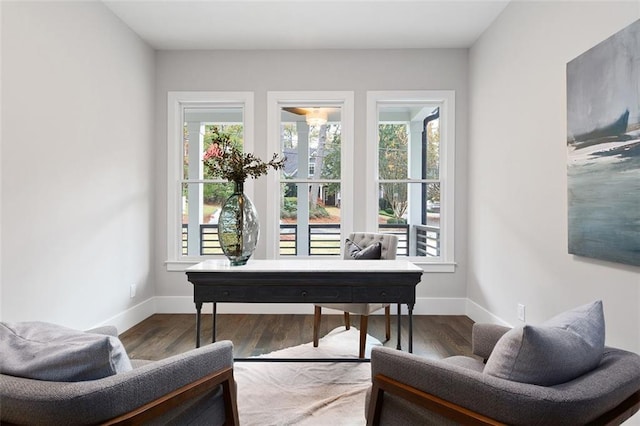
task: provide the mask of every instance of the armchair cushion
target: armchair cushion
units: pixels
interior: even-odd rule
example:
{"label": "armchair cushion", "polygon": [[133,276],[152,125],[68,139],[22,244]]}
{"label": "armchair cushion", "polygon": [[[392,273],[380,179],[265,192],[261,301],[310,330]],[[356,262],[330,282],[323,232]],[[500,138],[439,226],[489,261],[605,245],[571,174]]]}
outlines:
{"label": "armchair cushion", "polygon": [[376,242],[364,248],[362,248],[354,242],[347,238],[345,243],[346,249],[349,254],[349,256],[357,260],[360,259],[372,259],[377,260],[381,258],[382,247],[380,242]]}
{"label": "armchair cushion", "polygon": [[132,370],[132,365],[120,340],[116,337],[104,334],[79,331],[53,324],[41,322],[22,322],[18,323],[0,323],[0,351],[3,355],[0,365],[0,373],[13,376],[48,381],[69,382],[93,380]]}
{"label": "armchair cushion", "polygon": [[510,330],[499,339],[487,361],[484,373],[493,376],[513,381],[544,386],[550,386],[570,381],[597,367],[601,361],[604,348],[605,332],[602,302],[597,301],[563,313],[538,326],[527,325]]}

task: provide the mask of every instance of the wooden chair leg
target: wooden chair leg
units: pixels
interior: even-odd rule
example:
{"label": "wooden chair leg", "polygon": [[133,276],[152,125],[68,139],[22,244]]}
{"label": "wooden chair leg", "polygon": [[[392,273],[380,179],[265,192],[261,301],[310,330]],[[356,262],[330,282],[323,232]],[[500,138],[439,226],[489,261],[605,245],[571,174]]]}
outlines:
{"label": "wooden chair leg", "polygon": [[319,306],[315,306],[314,313],[314,318],[313,339],[313,345],[314,347],[318,347],[319,337],[319,331],[321,319],[321,307]]}
{"label": "wooden chair leg", "polygon": [[344,321],[346,330],[349,330],[350,328],[350,313],[348,312],[344,312]]}
{"label": "wooden chair leg", "polygon": [[366,315],[361,315],[360,320],[360,331],[359,354],[359,358],[364,358],[367,333],[368,321],[368,316]]}
{"label": "wooden chair leg", "polygon": [[385,331],[386,341],[389,341],[391,337],[391,324],[390,319],[391,315],[390,311],[391,311],[390,305],[389,305],[385,307]]}

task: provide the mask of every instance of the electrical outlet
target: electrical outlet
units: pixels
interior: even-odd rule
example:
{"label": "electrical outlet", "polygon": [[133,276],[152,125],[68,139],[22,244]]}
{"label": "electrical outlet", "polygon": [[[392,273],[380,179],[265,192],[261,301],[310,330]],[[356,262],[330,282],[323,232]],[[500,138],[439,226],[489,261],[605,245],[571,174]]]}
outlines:
{"label": "electrical outlet", "polygon": [[136,291],[137,287],[135,283],[132,283],[130,286],[130,298],[134,298],[136,295]]}
{"label": "electrical outlet", "polygon": [[525,305],[521,304],[518,304],[517,307],[517,317],[519,320],[524,322],[525,320]]}

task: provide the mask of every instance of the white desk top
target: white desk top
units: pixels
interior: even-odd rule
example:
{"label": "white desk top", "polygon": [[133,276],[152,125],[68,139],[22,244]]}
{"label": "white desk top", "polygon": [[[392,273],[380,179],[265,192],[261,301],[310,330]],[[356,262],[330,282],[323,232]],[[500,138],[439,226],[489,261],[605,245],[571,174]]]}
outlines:
{"label": "white desk top", "polygon": [[231,266],[229,260],[223,259],[207,260],[187,268],[185,272],[322,272],[326,271],[333,272],[377,272],[381,273],[400,272],[423,272],[421,268],[406,260],[357,260],[329,259],[274,259],[270,260],[250,259],[246,265],[238,266]]}

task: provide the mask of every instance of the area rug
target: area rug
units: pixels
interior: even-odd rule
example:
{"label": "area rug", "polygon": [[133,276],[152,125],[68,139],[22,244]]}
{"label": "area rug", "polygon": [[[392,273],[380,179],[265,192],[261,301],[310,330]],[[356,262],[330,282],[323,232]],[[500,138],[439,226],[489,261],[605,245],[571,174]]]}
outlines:
{"label": "area rug", "polygon": [[[238,387],[238,407],[240,422],[243,426],[292,425],[353,426],[366,424],[365,417],[365,394],[371,383],[370,363],[332,362],[245,362],[239,361],[234,364],[234,374]],[[323,358],[344,357],[357,358],[360,332],[352,327],[349,331],[341,327],[335,329],[320,340],[319,347],[315,348],[309,343],[277,351],[258,357],[295,358]],[[370,356],[371,346],[382,344],[372,336],[367,336],[366,358]]]}

